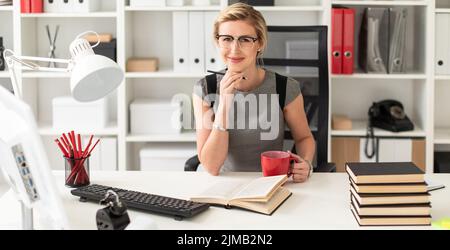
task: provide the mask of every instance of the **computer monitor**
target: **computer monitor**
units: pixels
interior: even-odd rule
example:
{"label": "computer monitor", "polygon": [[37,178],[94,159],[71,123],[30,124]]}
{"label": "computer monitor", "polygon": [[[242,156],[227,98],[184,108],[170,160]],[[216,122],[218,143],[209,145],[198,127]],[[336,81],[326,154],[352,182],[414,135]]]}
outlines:
{"label": "computer monitor", "polygon": [[37,126],[31,108],[24,102],[16,97],[3,87],[0,87],[0,167],[5,177],[18,199],[27,207],[33,209],[43,229],[68,229],[69,226],[67,217],[62,205],[62,201],[55,185],[43,144],[37,131]]}

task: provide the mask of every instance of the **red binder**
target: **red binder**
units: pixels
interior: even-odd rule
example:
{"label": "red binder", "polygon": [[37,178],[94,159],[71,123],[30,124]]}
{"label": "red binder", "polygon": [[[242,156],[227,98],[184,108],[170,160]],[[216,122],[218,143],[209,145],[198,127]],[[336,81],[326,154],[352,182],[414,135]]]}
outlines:
{"label": "red binder", "polygon": [[31,0],[21,0],[20,5],[21,3],[21,13],[31,13]]}
{"label": "red binder", "polygon": [[343,9],[343,36],[342,49],[343,53],[342,56],[342,74],[353,74],[354,56],[354,29],[355,9]]}
{"label": "red binder", "polygon": [[42,13],[43,11],[43,0],[31,0],[31,13]]}
{"label": "red binder", "polygon": [[332,67],[332,74],[342,74],[342,47],[343,37],[342,39],[343,31],[343,9],[336,8],[332,8],[331,23],[331,37],[332,59],[331,63]]}

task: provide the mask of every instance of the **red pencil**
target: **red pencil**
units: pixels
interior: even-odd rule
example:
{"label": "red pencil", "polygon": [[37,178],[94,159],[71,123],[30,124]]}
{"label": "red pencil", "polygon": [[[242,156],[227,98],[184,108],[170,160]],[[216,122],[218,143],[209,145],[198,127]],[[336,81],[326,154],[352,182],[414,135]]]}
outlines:
{"label": "red pencil", "polygon": [[70,156],[71,157],[73,157],[73,152],[70,141],[69,140],[65,133],[62,134],[65,142],[67,144]]}
{"label": "red pencil", "polygon": [[69,157],[69,155],[67,151],[66,150],[59,141],[57,138],[55,141],[65,157]]}
{"label": "red pencil", "polygon": [[59,138],[55,139],[55,142],[60,143],[63,148],[64,148],[66,153],[68,154],[69,151],[67,146],[62,139],[57,139]]}
{"label": "red pencil", "polygon": [[89,148],[91,145],[93,137],[93,135],[91,135],[88,143],[84,150],[83,157],[83,158],[87,156],[86,153],[87,152],[89,152]]}
{"label": "red pencil", "polygon": [[85,175],[87,175],[84,171],[84,170],[83,166],[87,156],[91,154],[91,153],[95,148],[99,142],[101,140],[99,139],[98,139],[92,148],[88,151],[86,150],[84,154],[83,153],[83,157],[73,169],[71,173],[68,178],[68,180],[72,180],[79,171],[83,171]]}
{"label": "red pencil", "polygon": [[98,143],[99,143],[100,139],[98,139],[94,145],[90,150],[88,155],[90,155],[93,150],[94,150]]}
{"label": "red pencil", "polygon": [[77,148],[75,138],[74,131],[72,130],[69,134],[70,140],[71,138],[72,148],[74,152],[74,156],[75,158],[79,158],[79,156],[77,152]]}
{"label": "red pencil", "polygon": [[81,136],[80,134],[77,135],[78,141],[78,154],[79,156],[83,155],[82,149],[82,145]]}

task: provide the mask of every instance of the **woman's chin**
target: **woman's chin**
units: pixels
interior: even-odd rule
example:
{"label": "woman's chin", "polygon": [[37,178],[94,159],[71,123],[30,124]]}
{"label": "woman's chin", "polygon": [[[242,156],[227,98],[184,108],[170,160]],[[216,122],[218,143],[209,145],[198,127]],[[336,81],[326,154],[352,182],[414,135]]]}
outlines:
{"label": "woman's chin", "polygon": [[228,69],[228,71],[235,72],[241,72],[245,69],[244,68],[242,65],[238,65],[230,63],[229,63],[227,67]]}

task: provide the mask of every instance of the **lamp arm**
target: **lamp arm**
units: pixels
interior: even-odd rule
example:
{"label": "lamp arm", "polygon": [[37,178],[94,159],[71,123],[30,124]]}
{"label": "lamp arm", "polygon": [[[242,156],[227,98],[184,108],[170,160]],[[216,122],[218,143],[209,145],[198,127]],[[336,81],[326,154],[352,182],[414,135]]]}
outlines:
{"label": "lamp arm", "polygon": [[[11,81],[15,95],[22,99],[22,90],[18,83],[17,73],[15,67],[15,63],[19,63],[20,65],[24,66],[29,69],[34,71],[55,72],[61,72],[65,73],[70,72],[73,66],[73,60],[64,59],[46,58],[40,57],[18,56],[11,50],[8,49],[4,51],[4,57],[9,70]],[[64,68],[57,68],[43,67],[36,64],[30,61],[43,62],[52,62],[66,64],[68,65]]]}
{"label": "lamp arm", "polygon": [[[72,60],[64,59],[46,58],[40,57],[18,56],[14,55],[6,56],[5,54],[5,59],[7,60],[9,56],[9,58],[12,62],[16,62],[28,68],[29,69],[37,71],[56,72],[70,72],[71,69],[73,65],[73,61]],[[57,68],[43,67],[36,64],[30,61],[43,62],[53,62],[58,63],[67,64],[66,68]]]}

